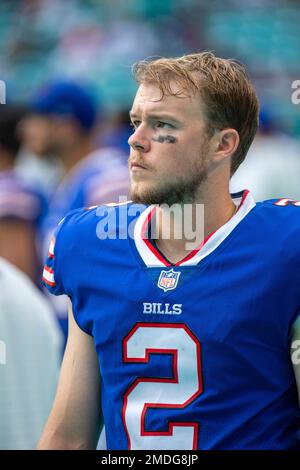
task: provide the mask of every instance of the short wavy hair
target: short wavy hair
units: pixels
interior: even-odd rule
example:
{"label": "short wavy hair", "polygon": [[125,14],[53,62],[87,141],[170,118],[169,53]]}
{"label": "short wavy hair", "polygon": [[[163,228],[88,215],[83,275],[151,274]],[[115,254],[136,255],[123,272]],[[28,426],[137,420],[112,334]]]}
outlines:
{"label": "short wavy hair", "polygon": [[[201,52],[173,58],[161,58],[141,60],[133,65],[133,74],[137,84],[150,83],[158,86],[162,94],[161,99],[165,95],[185,96],[200,95],[204,108],[204,112],[208,133],[212,135],[214,131],[233,127],[239,133],[240,141],[237,149],[231,158],[231,176],[244,160],[258,128],[259,104],[254,87],[246,74],[245,67],[233,59],[225,59],[217,57],[211,52]],[[171,81],[179,85],[179,90],[175,93],[171,87]]]}

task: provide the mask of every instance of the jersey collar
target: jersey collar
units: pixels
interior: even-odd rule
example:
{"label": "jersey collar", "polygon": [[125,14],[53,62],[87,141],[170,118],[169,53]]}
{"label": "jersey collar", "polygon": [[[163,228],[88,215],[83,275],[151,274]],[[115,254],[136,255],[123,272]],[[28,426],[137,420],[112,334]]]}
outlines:
{"label": "jersey collar", "polygon": [[[194,266],[211,253],[225,240],[234,229],[256,205],[251,193],[247,190],[245,190],[231,195],[233,201],[238,208],[235,214],[222,226],[213,233],[209,234],[197,248],[189,253],[183,260],[177,262],[175,266]],[[149,225],[156,210],[156,206],[150,205],[138,218],[134,230],[134,240],[137,250],[143,261],[147,267],[168,267],[172,266],[162,255],[148,239],[145,235],[148,231]]]}

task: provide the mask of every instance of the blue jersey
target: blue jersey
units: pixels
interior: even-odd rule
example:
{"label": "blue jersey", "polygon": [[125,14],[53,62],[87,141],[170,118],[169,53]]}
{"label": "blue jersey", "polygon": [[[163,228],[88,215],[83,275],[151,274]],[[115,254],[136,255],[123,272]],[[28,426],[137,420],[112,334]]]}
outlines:
{"label": "blue jersey", "polygon": [[290,355],[290,330],[300,311],[300,206],[287,200],[255,203],[250,193],[232,195],[239,208],[234,216],[208,238],[205,243],[176,265],[171,265],[146,237],[155,208],[131,204],[115,207],[99,207],[74,211],[64,219],[51,246],[43,278],[50,291],[57,295],[65,293],[72,299],[75,320],[83,331],[93,336],[101,374],[101,405],[104,417],[108,449],[300,449],[296,435],[300,420],[297,390]]}

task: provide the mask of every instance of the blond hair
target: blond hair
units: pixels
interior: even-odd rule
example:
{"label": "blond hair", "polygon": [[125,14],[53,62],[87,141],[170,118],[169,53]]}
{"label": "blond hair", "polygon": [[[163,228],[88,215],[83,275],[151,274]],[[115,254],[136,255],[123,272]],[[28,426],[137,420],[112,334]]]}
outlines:
{"label": "blond hair", "polygon": [[[152,60],[142,60],[133,65],[133,74],[138,84],[148,82],[158,86],[163,96],[168,95],[183,96],[200,95],[204,106],[204,112],[208,133],[212,135],[216,129],[220,130],[228,128],[235,128],[241,138],[237,149],[231,158],[231,175],[235,172],[244,159],[257,131],[258,124],[259,104],[255,89],[246,74],[244,66],[233,60],[216,57],[212,52],[202,52],[175,58],[160,58]],[[171,87],[171,81],[179,85],[179,90],[175,93]]]}

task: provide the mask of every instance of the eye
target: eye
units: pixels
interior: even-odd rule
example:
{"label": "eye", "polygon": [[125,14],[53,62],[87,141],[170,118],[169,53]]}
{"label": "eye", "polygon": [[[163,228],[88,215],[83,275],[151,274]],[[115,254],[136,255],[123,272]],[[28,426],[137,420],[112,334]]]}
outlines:
{"label": "eye", "polygon": [[132,121],[131,120],[130,125],[134,130],[139,126],[140,122],[141,121],[134,120],[136,121]]}
{"label": "eye", "polygon": [[159,128],[172,128],[174,127],[170,124],[165,122],[159,121],[156,122],[156,127]]}

